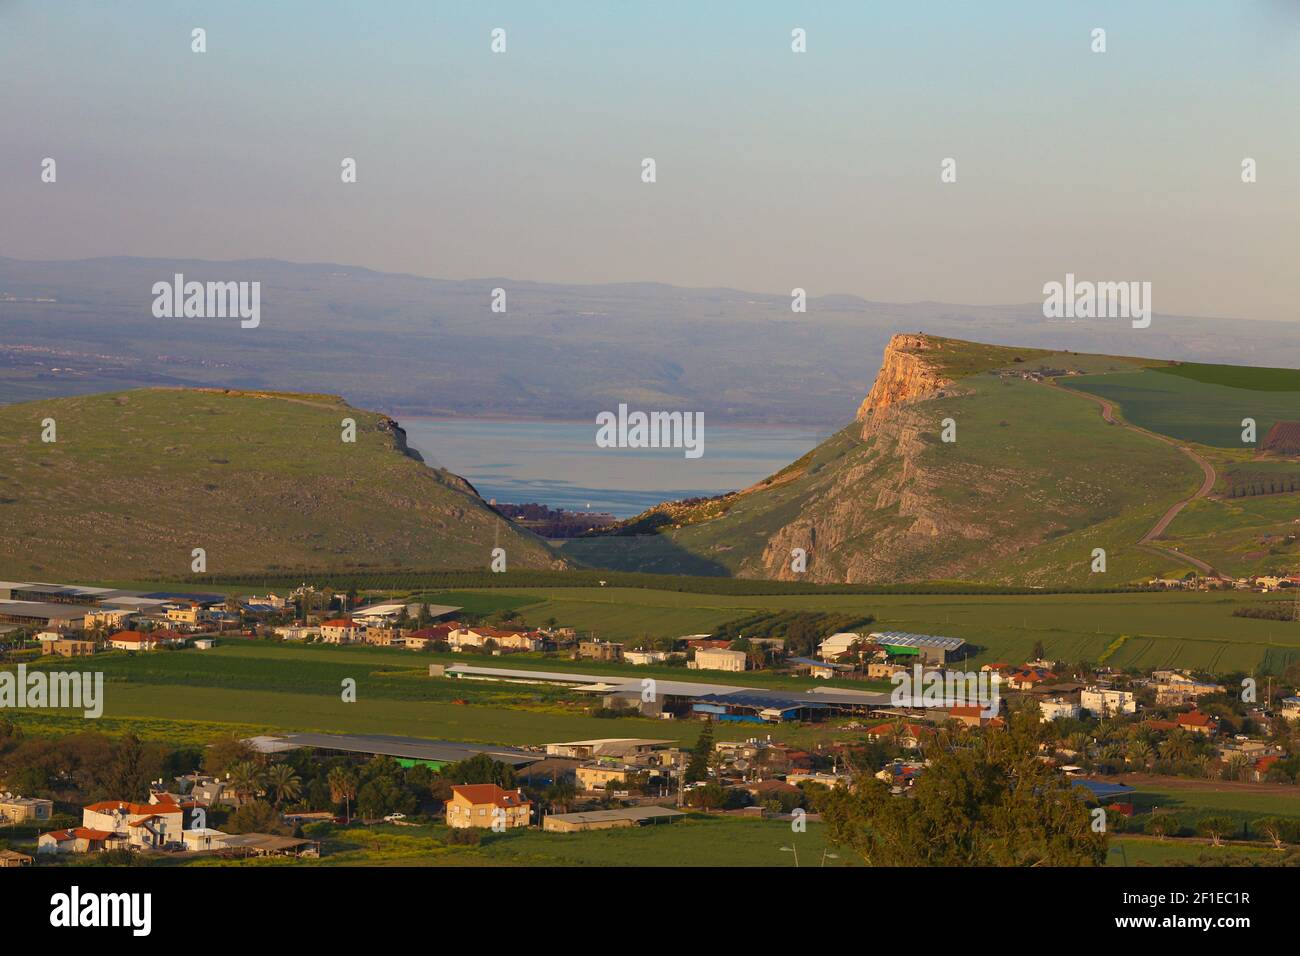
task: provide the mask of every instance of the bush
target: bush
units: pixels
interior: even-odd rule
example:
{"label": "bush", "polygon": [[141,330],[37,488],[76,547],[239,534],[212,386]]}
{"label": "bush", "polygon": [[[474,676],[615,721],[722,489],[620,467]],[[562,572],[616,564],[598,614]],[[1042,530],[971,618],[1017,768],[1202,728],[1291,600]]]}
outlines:
{"label": "bush", "polygon": [[448,845],[455,845],[478,846],[481,842],[481,834],[478,828],[450,828],[443,842]]}

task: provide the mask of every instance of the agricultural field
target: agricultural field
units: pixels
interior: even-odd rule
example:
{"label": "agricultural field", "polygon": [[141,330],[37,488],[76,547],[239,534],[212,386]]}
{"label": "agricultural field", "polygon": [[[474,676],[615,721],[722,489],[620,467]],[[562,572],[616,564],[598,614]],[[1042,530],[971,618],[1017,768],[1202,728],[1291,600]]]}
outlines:
{"label": "agricultural field", "polygon": [[1181,512],[1166,531],[1162,540],[1185,553],[1195,554],[1222,572],[1238,576],[1274,573],[1300,567],[1300,493],[1239,498],[1210,498],[1194,501]]}
{"label": "agricultural field", "polygon": [[[1227,449],[1242,449],[1242,419],[1249,417],[1255,419],[1258,439],[1262,439],[1276,421],[1300,419],[1300,387],[1285,391],[1272,387],[1262,388],[1224,384],[1206,371],[1200,380],[1185,374],[1167,374],[1171,368],[1076,377],[1069,381],[1069,386],[1119,404],[1126,420],[1151,431],[1181,440]],[[1250,382],[1258,370],[1223,367],[1223,377],[1229,375],[1234,383]],[[1291,372],[1291,378],[1260,375],[1260,381],[1269,386],[1292,383],[1297,373]]]}
{"label": "agricultural field", "polygon": [[[533,829],[496,834],[486,831],[479,846],[448,846],[443,843],[449,828],[439,825],[412,827],[342,828],[326,824],[306,827],[307,836],[323,840],[321,860],[287,865],[506,866],[629,866],[652,867],[703,866],[794,866],[797,848],[800,866],[821,866],[823,851],[835,854],[824,861],[827,866],[855,865],[858,861],[846,852],[838,852],[827,847],[821,825],[813,823],[802,833],[792,833],[789,823],[700,814],[693,814],[670,823],[626,829],[567,834],[549,833]],[[199,865],[215,865],[212,860]]]}
{"label": "agricultural field", "polygon": [[[522,607],[518,613],[530,624],[552,617],[581,630],[594,629],[610,640],[634,639],[644,633],[659,637],[707,631],[723,612],[735,619],[764,608],[874,615],[873,629],[910,631],[960,637],[974,646],[968,661],[973,664],[1028,659],[1036,642],[1042,640],[1049,657],[1069,661],[1101,661],[1120,667],[1178,666],[1250,671],[1268,666],[1275,673],[1300,657],[1300,624],[1233,617],[1232,609],[1270,600],[1268,596],[1245,592],[1195,592],[1010,595],[758,595],[746,597],[616,588],[539,588],[511,592],[536,596],[542,603]],[[624,609],[634,609],[641,628],[622,627]],[[673,628],[658,623],[671,618]]]}

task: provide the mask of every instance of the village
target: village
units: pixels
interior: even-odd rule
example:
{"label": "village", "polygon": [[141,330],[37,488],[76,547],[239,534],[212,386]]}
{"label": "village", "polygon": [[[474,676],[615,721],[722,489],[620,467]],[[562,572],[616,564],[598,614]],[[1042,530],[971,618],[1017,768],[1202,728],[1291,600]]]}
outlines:
{"label": "village", "polygon": [[[7,659],[90,661],[98,655],[204,654],[232,640],[370,647],[431,654],[426,680],[475,687],[546,687],[616,728],[621,717],[701,724],[696,741],[621,735],[512,746],[387,735],[286,732],[211,743],[196,765],[135,791],[99,792],[82,804],[19,788],[1,735],[0,804],[0,866],[23,866],[101,854],[173,859],[265,857],[320,859],[324,833],[334,827],[438,824],[452,844],[524,829],[552,835],[668,824],[697,813],[816,825],[823,795],[872,777],[905,801],[940,750],[957,745],[966,734],[1003,734],[1012,720],[1033,723],[1034,757],[1075,787],[1080,801],[1105,813],[1111,830],[1173,836],[1203,833],[1201,822],[1143,807],[1138,796],[1164,778],[1294,786],[1300,771],[1296,748],[1300,701],[1293,685],[1167,667],[1140,672],[1048,659],[1042,648],[1027,662],[964,664],[979,649],[960,638],[867,628],[828,634],[804,654],[793,654],[781,637],[696,634],[626,645],[554,622],[526,627],[504,612],[481,624],[451,605],[375,600],[304,585],[287,594],[184,594],[0,582],[0,616]],[[789,743],[789,732],[812,727],[827,731],[814,745]],[[1300,829],[1271,820],[1277,844],[1300,842]],[[941,689],[922,699],[914,678]],[[803,684],[773,686],[768,675]]]}

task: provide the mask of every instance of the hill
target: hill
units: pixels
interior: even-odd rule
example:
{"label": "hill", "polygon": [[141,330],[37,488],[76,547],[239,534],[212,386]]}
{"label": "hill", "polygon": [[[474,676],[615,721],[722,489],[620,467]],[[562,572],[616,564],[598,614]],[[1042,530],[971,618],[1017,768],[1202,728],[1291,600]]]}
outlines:
{"label": "hill", "polygon": [[[205,389],[145,389],[0,407],[0,442],[7,452],[0,470],[0,575],[10,578],[116,580],[190,575],[192,548],[205,548],[208,574],[297,569],[358,569],[400,566],[487,569],[493,546],[505,547],[509,568],[555,567],[556,558],[541,540],[511,525],[489,509],[467,482],[449,472],[428,467],[406,446],[404,431],[387,417],[351,407],[335,396]],[[356,441],[343,442],[343,419],[355,420]],[[43,421],[53,419],[55,442],[42,441]]]}
{"label": "hill", "polygon": [[[891,340],[874,384],[852,423],[788,468],[744,491],[704,501],[665,504],[604,533],[570,543],[564,553],[592,564],[620,569],[856,583],[953,579],[1033,586],[1109,586],[1161,575],[1246,571],[1294,562],[1289,545],[1278,549],[1278,516],[1232,509],[1232,488],[1288,489],[1300,466],[1240,444],[1242,409],[1257,411],[1262,429],[1300,404],[1300,392],[1282,390],[1297,379],[1265,369],[1258,392],[1241,387],[1249,371],[1211,373],[1207,365],[1188,370],[1157,360],[992,346],[927,335],[898,335]],[[807,552],[807,570],[801,574],[792,567],[794,548]],[[1202,443],[1224,440],[1233,424],[1239,443],[1232,449]],[[1091,570],[1096,548],[1106,552],[1106,572]],[[1245,482],[1261,468],[1273,469],[1269,481]],[[1235,533],[1243,538],[1232,548],[1217,547]],[[1276,546],[1252,552],[1262,535]]]}

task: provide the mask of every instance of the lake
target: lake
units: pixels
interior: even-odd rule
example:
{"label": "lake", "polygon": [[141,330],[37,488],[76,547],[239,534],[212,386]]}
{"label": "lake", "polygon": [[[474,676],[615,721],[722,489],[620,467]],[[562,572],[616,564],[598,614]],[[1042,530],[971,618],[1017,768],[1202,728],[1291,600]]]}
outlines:
{"label": "lake", "polygon": [[621,517],[630,517],[664,500],[714,495],[743,488],[777,471],[807,452],[831,433],[804,427],[782,426],[720,426],[704,424],[702,457],[687,460],[682,449],[632,449],[596,447],[596,423],[447,420],[403,417],[399,423],[407,432],[408,444],[420,452],[429,464],[445,468],[469,480],[484,498],[510,503],[538,502],[554,508],[608,512]]}

